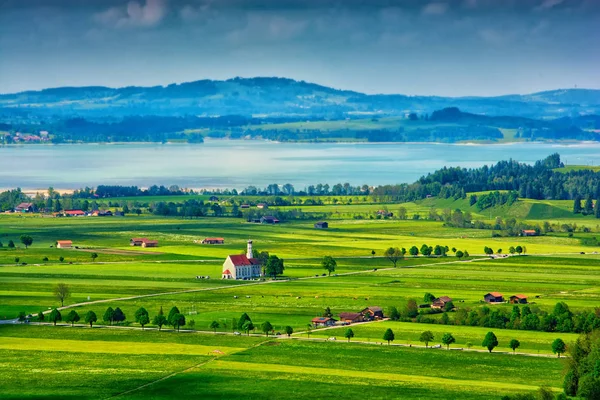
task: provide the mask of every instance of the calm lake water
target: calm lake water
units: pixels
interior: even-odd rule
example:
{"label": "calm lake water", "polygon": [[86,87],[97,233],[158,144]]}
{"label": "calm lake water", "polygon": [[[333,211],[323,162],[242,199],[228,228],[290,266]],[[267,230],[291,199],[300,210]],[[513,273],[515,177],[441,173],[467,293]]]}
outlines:
{"label": "calm lake water", "polygon": [[299,190],[310,184],[323,183],[334,184],[348,182],[354,185],[365,184],[373,185],[414,181],[424,174],[445,166],[476,167],[511,158],[521,162],[532,163],[557,151],[567,164],[600,165],[600,144],[563,145],[534,143],[497,145],[397,144],[325,144],[281,143],[257,141],[212,141],[201,144],[139,144],[105,145],[98,144],[6,146],[0,148],[0,188],[38,189],[52,186],[58,189],[74,189],[101,184],[135,185],[145,187],[153,184],[176,185],[192,188],[243,188],[249,185],[263,187],[272,183],[291,183]]}

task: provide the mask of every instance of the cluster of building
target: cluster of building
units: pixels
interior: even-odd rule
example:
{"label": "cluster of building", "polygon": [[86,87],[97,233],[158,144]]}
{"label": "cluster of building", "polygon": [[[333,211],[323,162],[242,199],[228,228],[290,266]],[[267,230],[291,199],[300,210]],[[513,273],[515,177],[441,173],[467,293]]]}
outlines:
{"label": "cluster of building", "polygon": [[[493,304],[504,303],[505,301],[502,293],[496,292],[491,292],[484,295],[484,301],[488,303]],[[516,294],[509,297],[509,303],[514,304],[528,304],[528,297],[523,294]]]}
{"label": "cluster of building", "polygon": [[11,143],[9,142],[16,143],[40,143],[49,141],[49,133],[46,131],[40,131],[39,134],[29,134],[18,132],[11,134],[5,134],[5,141]]}
{"label": "cluster of building", "polygon": [[[52,213],[53,216],[58,217],[79,217],[88,216],[99,217],[120,216],[124,216],[124,213],[121,211],[117,211],[113,212],[109,210],[101,210],[85,211],[77,209],[68,209],[57,212]],[[39,211],[34,203],[26,202],[22,202],[15,207],[14,210],[15,213],[33,213]]]}
{"label": "cluster of building", "polygon": [[358,312],[343,312],[339,314],[339,320],[329,317],[314,317],[311,322],[314,328],[334,326],[338,324],[347,325],[354,323],[378,320],[385,318],[382,308],[377,306],[370,306]]}
{"label": "cluster of building", "polygon": [[152,247],[158,247],[158,241],[156,240],[152,240],[145,238],[133,238],[131,239],[130,240],[130,246],[145,247],[143,248]]}

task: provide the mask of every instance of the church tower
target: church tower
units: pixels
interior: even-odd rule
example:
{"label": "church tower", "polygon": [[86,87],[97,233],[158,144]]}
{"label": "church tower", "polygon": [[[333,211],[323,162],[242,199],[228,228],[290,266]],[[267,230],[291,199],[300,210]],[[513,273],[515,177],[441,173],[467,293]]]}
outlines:
{"label": "church tower", "polygon": [[247,245],[247,255],[246,255],[248,259],[255,258],[253,257],[252,242],[253,244],[252,240],[248,240]]}

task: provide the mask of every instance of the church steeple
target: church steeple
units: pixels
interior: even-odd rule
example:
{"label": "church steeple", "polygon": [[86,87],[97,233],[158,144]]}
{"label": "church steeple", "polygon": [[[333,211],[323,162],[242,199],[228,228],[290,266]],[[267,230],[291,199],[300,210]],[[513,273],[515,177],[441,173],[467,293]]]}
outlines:
{"label": "church steeple", "polygon": [[247,245],[247,255],[246,255],[248,259],[249,259],[253,258],[252,241],[253,240],[248,240]]}

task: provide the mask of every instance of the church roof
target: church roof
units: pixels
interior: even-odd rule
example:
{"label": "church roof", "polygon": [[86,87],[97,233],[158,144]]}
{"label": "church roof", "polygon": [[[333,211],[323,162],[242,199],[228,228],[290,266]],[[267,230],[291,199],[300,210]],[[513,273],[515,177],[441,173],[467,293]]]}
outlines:
{"label": "church roof", "polygon": [[242,266],[257,265],[261,264],[259,260],[255,258],[248,259],[246,255],[230,255],[228,258],[230,259],[234,266]]}

